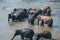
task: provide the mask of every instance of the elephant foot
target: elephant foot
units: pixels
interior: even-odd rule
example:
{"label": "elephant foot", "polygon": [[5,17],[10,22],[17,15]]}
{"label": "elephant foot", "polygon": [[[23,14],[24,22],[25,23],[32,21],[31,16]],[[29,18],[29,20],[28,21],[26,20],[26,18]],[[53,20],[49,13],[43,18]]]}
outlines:
{"label": "elephant foot", "polygon": [[12,19],[12,22],[14,22],[14,19]]}
{"label": "elephant foot", "polygon": [[24,40],[24,38],[25,37],[21,36],[21,40]]}
{"label": "elephant foot", "polygon": [[33,38],[30,38],[30,40],[33,40]]}
{"label": "elephant foot", "polygon": [[44,20],[41,21],[41,26],[44,26]]}
{"label": "elephant foot", "polygon": [[48,27],[52,27],[52,24],[51,24],[49,25],[48,26]]}
{"label": "elephant foot", "polygon": [[39,25],[42,26],[44,26],[44,24]]}
{"label": "elephant foot", "polygon": [[38,40],[39,40],[39,38],[35,39]]}

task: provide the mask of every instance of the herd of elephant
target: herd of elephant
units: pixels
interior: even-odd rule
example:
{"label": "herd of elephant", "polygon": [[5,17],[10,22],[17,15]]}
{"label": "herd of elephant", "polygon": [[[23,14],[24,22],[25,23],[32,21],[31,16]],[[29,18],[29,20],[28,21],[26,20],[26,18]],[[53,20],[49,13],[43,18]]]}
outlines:
{"label": "herd of elephant", "polygon": [[[49,26],[47,27],[52,27],[53,25],[53,20],[51,16],[51,7],[49,6],[47,6],[42,9],[31,8],[27,9],[23,8],[25,9],[21,8],[17,9],[16,7],[13,11],[13,12],[10,13],[12,14],[8,14],[8,22],[9,22],[11,18],[13,23],[15,20],[19,20],[20,22],[23,21],[28,20],[28,23],[32,24],[30,25],[35,25],[35,19],[37,19],[37,21],[38,25],[43,26],[45,25],[43,24],[47,24]],[[12,39],[10,40],[13,40],[14,39],[16,35],[21,35],[21,39],[24,39],[24,37],[29,38],[31,40],[33,40],[33,37],[35,34],[36,40],[39,40],[41,38],[52,39],[52,36],[50,31],[45,31],[41,33],[34,33],[34,31],[33,30],[29,28],[24,28],[26,29],[16,30],[16,31]]]}
{"label": "herd of elephant", "polygon": [[[27,9],[23,8],[25,9],[21,8],[17,9],[16,8],[13,10],[14,11],[10,13],[12,14],[8,14],[8,23],[11,18],[13,23],[15,20],[24,21],[27,19],[28,19],[28,23],[31,23],[29,24],[34,25],[35,21],[36,18],[38,21],[37,20],[38,25],[44,26],[44,24],[46,24],[50,27],[52,27],[53,21],[52,17],[51,16],[51,7],[49,6],[47,6],[42,9],[31,8]],[[39,21],[41,22],[39,25]]]}

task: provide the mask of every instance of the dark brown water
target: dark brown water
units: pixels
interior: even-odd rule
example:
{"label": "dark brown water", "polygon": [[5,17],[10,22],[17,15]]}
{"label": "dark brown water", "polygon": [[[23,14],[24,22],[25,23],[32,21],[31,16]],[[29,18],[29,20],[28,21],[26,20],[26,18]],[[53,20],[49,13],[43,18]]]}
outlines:
{"label": "dark brown water", "polygon": [[[15,0],[11,1],[7,0],[6,3],[4,2],[0,4],[0,40],[10,40],[13,36],[16,29],[29,28],[33,29],[35,32],[40,32],[45,31],[43,30],[50,31],[52,33],[52,37],[53,39],[57,39],[60,40],[60,3],[59,2],[55,3],[57,2],[46,2],[42,1],[40,2],[38,1],[32,2],[28,4],[29,3],[20,2],[20,0],[16,1],[18,0],[14,1]],[[27,20],[24,22],[18,22],[10,23],[9,25],[8,20],[8,14],[15,8],[30,8],[31,7],[42,8],[47,5],[51,6],[52,10],[52,17],[54,21],[53,23],[53,27],[52,28],[46,27],[48,26],[42,27],[41,27],[37,25],[31,26],[33,25],[28,24]],[[20,36],[16,36],[14,40],[20,40]],[[2,8],[5,7],[5,9]]]}

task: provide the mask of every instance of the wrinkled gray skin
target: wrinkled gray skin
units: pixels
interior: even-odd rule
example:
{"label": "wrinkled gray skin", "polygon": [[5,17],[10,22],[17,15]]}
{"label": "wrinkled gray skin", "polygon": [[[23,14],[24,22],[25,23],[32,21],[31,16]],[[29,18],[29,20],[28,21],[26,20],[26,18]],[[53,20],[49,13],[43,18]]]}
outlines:
{"label": "wrinkled gray skin", "polygon": [[42,32],[44,33],[37,33],[35,34],[36,40],[38,40],[42,38],[48,39],[52,39],[52,37],[51,32],[47,31]]}
{"label": "wrinkled gray skin", "polygon": [[25,29],[17,30],[16,31],[12,39],[10,40],[12,40],[16,37],[14,36],[20,35],[22,40],[25,38],[23,37],[28,38],[31,40],[33,40],[34,31],[32,29],[26,28]]}

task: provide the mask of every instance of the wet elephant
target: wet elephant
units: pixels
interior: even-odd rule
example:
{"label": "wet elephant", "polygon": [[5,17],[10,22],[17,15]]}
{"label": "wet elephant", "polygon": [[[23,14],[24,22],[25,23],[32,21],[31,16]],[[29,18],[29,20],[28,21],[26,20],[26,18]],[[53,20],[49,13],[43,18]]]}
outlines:
{"label": "wet elephant", "polygon": [[29,9],[28,14],[29,15],[28,22],[29,23],[32,25],[34,25],[34,18],[35,20],[34,15],[36,13],[36,9]]}
{"label": "wet elephant", "polygon": [[47,9],[47,13],[46,14],[47,16],[51,16],[51,12],[52,10],[51,9]]}
{"label": "wet elephant", "polygon": [[47,39],[52,39],[52,35],[50,31],[45,31],[41,33],[37,33],[35,34],[36,40],[38,40],[42,38]]}
{"label": "wet elephant", "polygon": [[42,11],[43,11],[42,15],[51,16],[51,11],[52,11],[50,6],[45,6],[47,7],[44,7]]}
{"label": "wet elephant", "polygon": [[16,31],[12,39],[10,40],[12,40],[16,37],[14,36],[20,35],[22,40],[23,38],[24,40],[24,36],[26,38],[30,38],[28,39],[33,40],[34,31],[33,30],[29,28],[24,28],[26,29],[16,30]]}
{"label": "wet elephant", "polygon": [[14,21],[15,20],[20,20],[19,9],[14,8],[16,9],[12,10],[14,11],[9,14],[8,15],[8,23],[11,18],[13,23]]}
{"label": "wet elephant", "polygon": [[26,13],[27,13],[27,10],[25,9],[14,9],[12,13],[11,11],[11,14],[8,14],[8,22],[11,18],[13,23],[14,21],[15,20],[24,21],[24,19],[28,17]]}
{"label": "wet elephant", "polygon": [[14,21],[15,20],[20,20],[20,17],[19,13],[13,12],[10,14],[8,14],[8,23],[11,18],[12,20],[13,23]]}
{"label": "wet elephant", "polygon": [[43,24],[47,24],[49,26],[47,27],[52,27],[53,23],[53,19],[49,16],[38,16],[38,24],[39,26],[39,21],[41,21],[40,25],[43,26],[45,25]]}
{"label": "wet elephant", "polygon": [[36,19],[32,16],[35,16],[33,14],[29,14],[28,20],[28,24],[29,23],[32,25],[34,25],[34,19]]}

